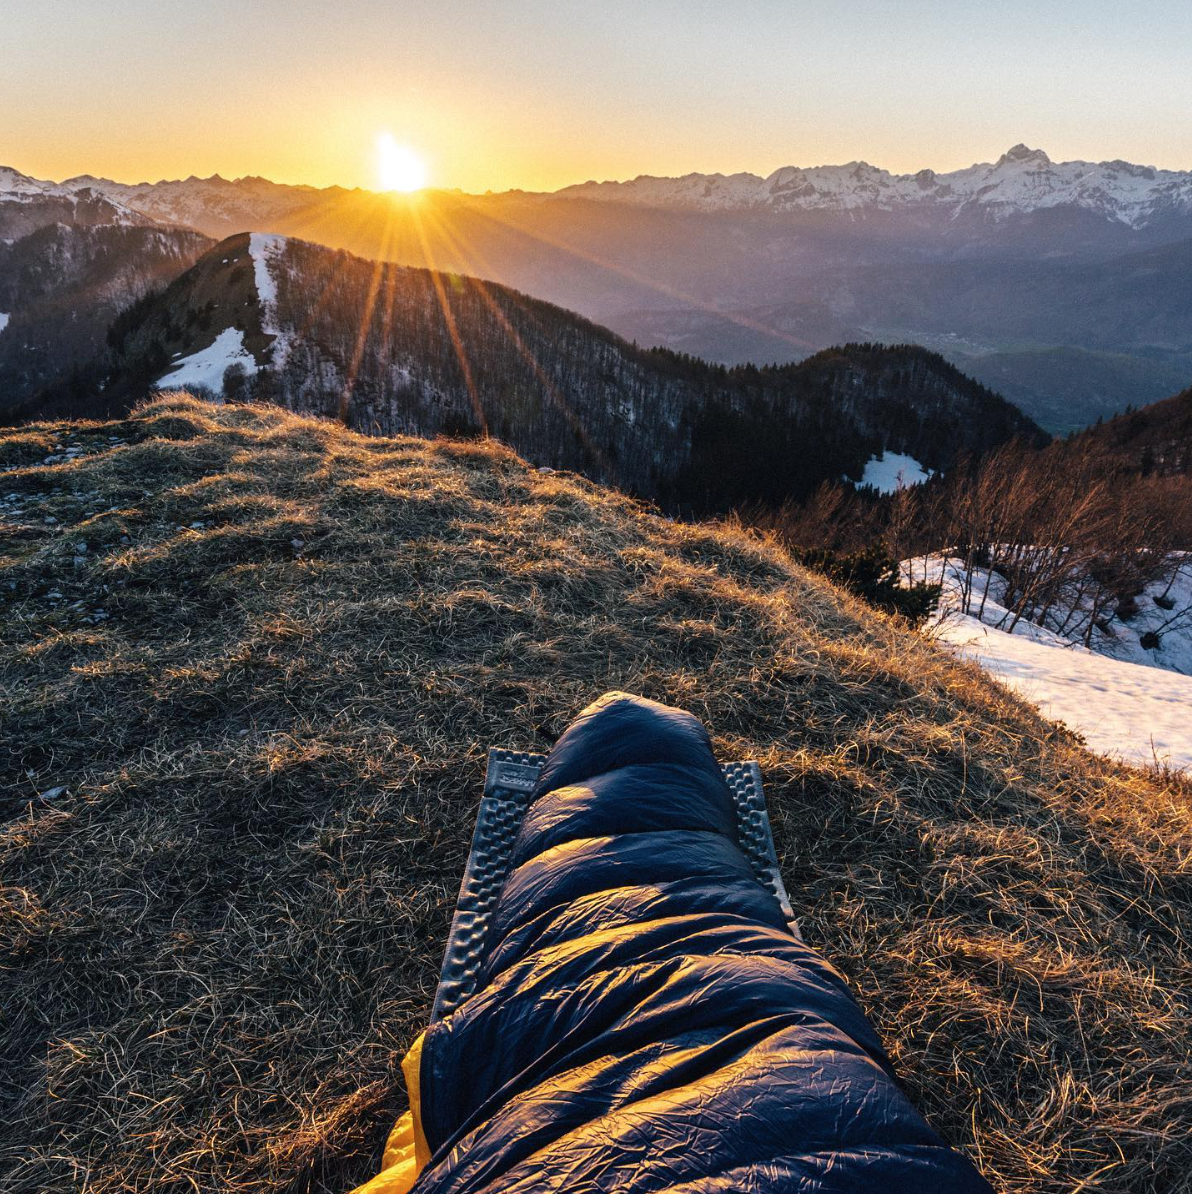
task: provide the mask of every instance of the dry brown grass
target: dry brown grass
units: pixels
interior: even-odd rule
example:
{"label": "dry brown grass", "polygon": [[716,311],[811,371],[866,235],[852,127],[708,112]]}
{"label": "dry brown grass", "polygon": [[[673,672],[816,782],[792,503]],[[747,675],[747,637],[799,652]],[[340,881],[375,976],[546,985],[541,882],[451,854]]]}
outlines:
{"label": "dry brown grass", "polygon": [[[490,742],[542,749],[584,703],[613,687],[689,707],[714,729],[720,756],[761,758],[785,877],[810,939],[844,969],[930,1119],[1006,1192],[1192,1190],[1191,801],[1186,786],[1098,761],[1003,690],[741,534],[669,523],[578,478],[537,474],[501,447],[364,438],[275,410],[220,408],[169,397],[116,424],[33,425],[0,434],[0,493],[19,492],[25,514],[2,525],[0,611],[5,803],[0,803],[0,1183],[4,1191],[341,1191],[370,1173],[403,1098],[398,1059],[427,1016]],[[73,463],[40,464],[52,444],[75,440],[92,450]]]}

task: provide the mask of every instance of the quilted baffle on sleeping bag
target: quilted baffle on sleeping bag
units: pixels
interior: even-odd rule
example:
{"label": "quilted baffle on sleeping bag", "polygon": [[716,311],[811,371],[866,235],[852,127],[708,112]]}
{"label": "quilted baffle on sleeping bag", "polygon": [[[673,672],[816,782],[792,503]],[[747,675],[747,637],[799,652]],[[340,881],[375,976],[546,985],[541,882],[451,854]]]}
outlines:
{"label": "quilted baffle on sleeping bag", "polygon": [[837,1192],[989,1194],[990,1188],[967,1159],[943,1143],[908,1101],[873,1030],[832,966],[791,933],[774,896],[756,880],[739,847],[732,803],[704,728],[692,715],[636,697],[609,693],[583,712],[557,742],[532,793],[489,933],[478,993],[428,1029],[421,1041],[416,1125],[427,1159],[414,1186],[415,1194],[680,1192]]}

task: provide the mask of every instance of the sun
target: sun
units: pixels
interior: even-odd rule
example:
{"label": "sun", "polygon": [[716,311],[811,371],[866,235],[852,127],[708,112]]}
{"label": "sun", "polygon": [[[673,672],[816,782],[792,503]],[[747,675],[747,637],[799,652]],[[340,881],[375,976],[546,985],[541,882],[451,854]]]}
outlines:
{"label": "sun", "polygon": [[380,188],[385,191],[410,192],[418,191],[426,186],[426,168],[422,159],[408,147],[397,143],[390,133],[381,133],[377,141],[377,175]]}

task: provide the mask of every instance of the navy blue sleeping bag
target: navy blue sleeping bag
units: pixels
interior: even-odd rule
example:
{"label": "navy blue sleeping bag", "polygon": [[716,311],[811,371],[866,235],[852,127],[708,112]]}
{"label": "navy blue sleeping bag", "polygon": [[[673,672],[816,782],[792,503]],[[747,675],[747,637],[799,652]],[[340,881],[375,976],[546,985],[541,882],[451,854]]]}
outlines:
{"label": "navy blue sleeping bag", "polygon": [[614,1192],[982,1192],[991,1189],[967,1160],[944,1144],[909,1103],[874,1032],[831,965],[792,935],[773,896],[758,883],[738,846],[733,804],[702,725],[691,715],[637,698],[611,693],[585,711],[558,741],[533,792],[487,945],[485,972],[478,993],[426,1032],[419,1071],[421,1128],[432,1157],[415,1185],[416,1194],[525,1191]]}

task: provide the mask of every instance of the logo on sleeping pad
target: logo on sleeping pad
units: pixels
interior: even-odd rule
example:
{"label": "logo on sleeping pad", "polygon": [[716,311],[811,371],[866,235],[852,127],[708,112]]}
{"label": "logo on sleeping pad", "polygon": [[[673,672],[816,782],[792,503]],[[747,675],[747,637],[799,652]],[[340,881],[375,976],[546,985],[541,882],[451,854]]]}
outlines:
{"label": "logo on sleeping pad", "polygon": [[497,763],[497,770],[496,781],[492,787],[509,789],[528,792],[532,790],[537,782],[540,772],[540,767],[505,762]]}

